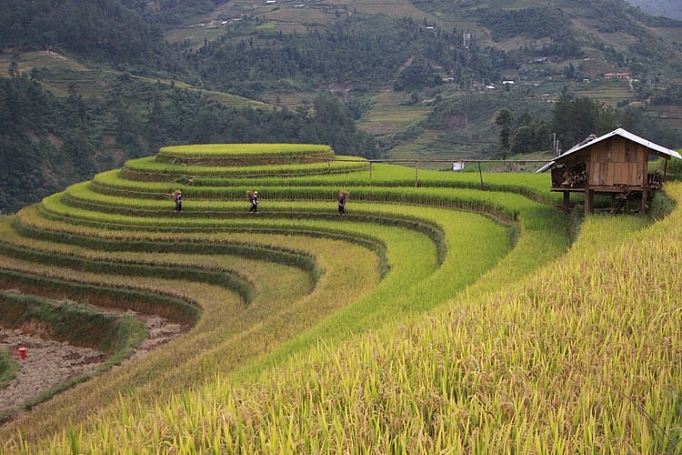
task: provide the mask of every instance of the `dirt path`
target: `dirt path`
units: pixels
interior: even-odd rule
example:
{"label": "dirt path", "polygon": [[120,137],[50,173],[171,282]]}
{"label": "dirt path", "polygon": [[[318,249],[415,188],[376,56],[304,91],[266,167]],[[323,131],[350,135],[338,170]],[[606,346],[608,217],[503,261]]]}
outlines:
{"label": "dirt path", "polygon": [[[20,346],[26,348],[26,359],[19,360],[20,368],[15,378],[0,390],[0,415],[18,407],[39,395],[72,378],[95,372],[107,358],[102,352],[87,348],[81,348],[68,344],[46,339],[18,330],[10,330],[0,327],[0,348],[8,351],[18,360]],[[182,334],[188,328],[156,316],[148,316],[136,315],[144,320],[150,336],[139,346],[127,361],[139,358]]]}

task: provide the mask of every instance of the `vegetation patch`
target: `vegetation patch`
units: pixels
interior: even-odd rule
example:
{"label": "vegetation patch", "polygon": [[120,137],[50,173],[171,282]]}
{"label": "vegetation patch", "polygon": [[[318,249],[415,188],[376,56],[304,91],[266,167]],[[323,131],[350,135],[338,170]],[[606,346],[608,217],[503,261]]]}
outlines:
{"label": "vegetation patch", "polygon": [[[561,195],[549,194],[548,176],[489,172],[439,172],[372,162],[364,172],[287,177],[272,175],[244,180],[226,175],[183,186],[183,210],[179,214],[159,198],[177,182],[163,182],[112,172],[98,177],[98,185],[77,184],[26,209],[0,226],[4,237],[2,255],[15,267],[36,266],[36,274],[4,271],[1,286],[43,292],[63,288],[83,299],[94,282],[130,280],[130,287],[107,285],[113,298],[157,312],[165,307],[153,298],[191,299],[203,312],[190,331],[170,348],[81,385],[91,399],[85,410],[66,392],[45,403],[45,414],[31,414],[0,431],[3,446],[49,452],[120,451],[121,447],[152,454],[162,446],[181,453],[202,452],[220,446],[229,451],[292,453],[308,446],[309,451],[334,452],[360,447],[383,453],[461,451],[534,453],[547,440],[558,453],[582,451],[586,433],[592,446],[622,448],[624,439],[644,453],[675,453],[677,416],[669,378],[675,376],[673,336],[679,329],[671,302],[678,291],[651,260],[667,257],[658,239],[661,225],[676,217],[675,193],[650,217],[570,217],[558,210]],[[231,269],[250,283],[253,293],[248,301],[209,277]],[[244,193],[258,188],[261,202],[257,214],[249,213]],[[345,215],[337,214],[335,198],[341,190],[349,194]],[[646,312],[639,311],[647,290],[657,289]],[[662,416],[660,431],[648,432],[653,414]],[[625,264],[648,265],[634,274],[626,274]],[[671,374],[646,375],[648,364]],[[73,280],[80,263],[89,280]],[[43,269],[60,276],[46,283]],[[621,423],[639,430],[626,437]],[[165,293],[156,288],[176,285],[181,289]],[[655,350],[638,333],[657,340]],[[180,265],[189,278],[171,270]],[[619,261],[626,250],[634,260]],[[642,314],[657,314],[655,324]],[[22,427],[22,441],[12,431]],[[274,436],[263,442],[262,430]],[[149,173],[165,170],[163,163]],[[629,370],[638,372],[633,384]]]}
{"label": "vegetation patch", "polygon": [[119,178],[136,181],[170,181],[185,185],[196,185],[211,186],[211,179],[226,178],[282,177],[305,176],[319,174],[347,173],[366,169],[368,164],[365,159],[358,157],[335,157],[331,160],[326,158],[320,158],[318,163],[302,164],[288,164],[255,166],[252,164],[263,160],[246,159],[246,164],[239,166],[235,163],[232,167],[216,166],[176,165],[161,161],[157,161],[155,157],[148,157],[135,160],[129,160],[118,175]]}
{"label": "vegetation patch", "polygon": [[20,294],[0,292],[0,307],[3,312],[2,322],[3,326],[28,330],[32,327],[39,327],[41,332],[50,338],[77,346],[89,347],[107,354],[114,363],[119,362],[126,356],[130,354],[131,350],[145,338],[146,334],[143,323],[128,315],[101,312],[88,305],[76,305],[64,302],[57,302]]}
{"label": "vegetation patch", "polygon": [[172,295],[166,295],[130,288],[120,287],[116,288],[94,283],[68,281],[16,271],[0,269],[0,289],[18,289],[26,294],[39,295],[53,299],[64,299],[78,301],[96,302],[97,306],[117,308],[125,310],[131,310],[148,314],[157,314],[172,320],[189,325],[196,323],[200,315],[200,308],[191,302],[184,301]]}
{"label": "vegetation patch", "polygon": [[264,165],[281,163],[286,164],[316,162],[323,160],[330,160],[334,158],[334,153],[329,145],[297,144],[207,144],[200,145],[161,147],[156,159],[163,162],[169,162],[182,165],[193,164],[220,166],[241,166],[259,164]]}
{"label": "vegetation patch", "polygon": [[19,369],[19,365],[9,352],[4,350],[0,350],[0,389],[4,387],[7,383],[15,377],[16,373]]}

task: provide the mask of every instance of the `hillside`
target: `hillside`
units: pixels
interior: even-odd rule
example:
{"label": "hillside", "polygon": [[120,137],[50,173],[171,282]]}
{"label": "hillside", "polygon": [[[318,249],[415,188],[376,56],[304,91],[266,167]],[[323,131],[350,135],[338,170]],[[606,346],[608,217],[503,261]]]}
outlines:
{"label": "hillside", "polygon": [[[60,386],[1,411],[0,446],[4,454],[75,453],[469,453],[567,454],[601,451],[618,453],[626,446],[643,455],[680,452],[679,386],[680,368],[679,268],[674,266],[679,253],[680,212],[674,203],[682,196],[682,185],[672,184],[654,197],[652,217],[595,214],[580,225],[555,208],[561,198],[548,192],[549,176],[533,174],[422,171],[335,155],[329,146],[310,144],[207,144],[161,148],[155,156],[128,160],[122,169],[105,172],[0,220],[0,314],[12,328],[96,350],[106,363]],[[147,355],[123,362],[140,343],[140,320],[152,315],[182,326],[183,335]],[[347,191],[350,197],[345,216],[335,210],[338,191]],[[245,196],[259,189],[258,213],[251,213]],[[184,194],[182,210],[174,210],[171,195],[179,189]],[[55,368],[78,357],[52,358]],[[582,212],[580,198],[572,198],[576,215]]]}
{"label": "hillside", "polygon": [[[347,130],[352,138],[333,142],[337,153],[400,159],[448,159],[500,156],[500,127],[494,121],[502,107],[513,110],[512,133],[528,125],[548,125],[553,122],[552,104],[567,92],[576,98],[587,97],[619,110],[617,123],[671,148],[681,143],[679,104],[681,22],[649,16],[619,0],[545,2],[520,0],[478,2],[420,1],[269,2],[223,1],[150,2],[109,0],[95,3],[70,0],[62,2],[0,2],[0,16],[6,25],[0,35],[0,72],[16,79],[19,74],[57,98],[47,103],[53,111],[41,119],[30,117],[36,110],[30,108],[14,135],[4,134],[6,165],[0,169],[0,184],[5,190],[0,210],[9,213],[69,184],[92,177],[96,172],[121,165],[126,159],[153,154],[161,145],[194,142],[292,141],[328,141],[309,125],[319,93],[333,93],[342,104],[342,118],[351,117],[354,127],[345,121],[333,126],[340,137]],[[552,131],[540,126],[543,137],[533,142],[547,150],[552,142]],[[277,113],[242,114],[237,122],[233,111],[244,106]],[[11,96],[0,97],[5,117],[15,116]],[[262,122],[261,117],[273,115],[277,120]],[[239,134],[252,129],[262,136]],[[17,178],[22,173],[34,176],[30,179]],[[39,99],[36,93],[24,99]]]}
{"label": "hillside", "polygon": [[627,0],[631,5],[639,7],[644,11],[652,15],[659,16],[663,16],[679,20],[682,20],[682,7],[678,1],[674,0]]}
{"label": "hillside", "polygon": [[[290,60],[296,58],[297,40],[312,42],[324,39],[335,45],[326,51],[349,58],[359,57],[362,66],[377,62],[378,71],[393,66],[393,75],[384,84],[392,82],[401,66],[413,55],[412,46],[418,45],[428,52],[422,56],[439,68],[441,75],[455,77],[458,83],[461,79],[456,67],[457,62],[473,70],[472,77],[475,82],[501,83],[504,71],[519,68],[525,70],[521,75],[530,76],[534,70],[547,68],[531,64],[537,59],[544,59],[539,63],[566,63],[573,58],[592,57],[606,65],[602,72],[623,70],[629,66],[629,59],[646,60],[657,67],[659,72],[673,78],[678,77],[668,64],[680,55],[674,44],[680,37],[680,22],[650,18],[618,0],[602,0],[593,2],[557,1],[550,7],[543,3],[522,1],[492,2],[448,2],[444,1],[383,3],[346,2],[342,5],[328,4],[253,4],[241,1],[229,2],[204,20],[203,25],[210,24],[216,38],[226,29],[232,45],[245,44],[246,55],[275,48],[280,49]],[[220,48],[224,53],[231,47],[224,40],[213,43],[208,31],[198,35],[190,29],[185,35],[167,34],[172,40],[203,48],[202,54],[211,57],[211,49]],[[362,67],[351,71],[340,67],[335,69],[334,83],[374,82],[362,73]],[[343,58],[333,59],[313,49],[306,49],[326,66],[349,63]],[[259,75],[261,82],[276,75],[265,68]],[[379,52],[383,48],[383,58],[362,58],[369,52]],[[497,74],[487,73],[482,66],[487,59]],[[385,42],[369,46],[365,44],[380,35]],[[299,72],[309,64],[303,59],[295,62]],[[209,78],[223,76],[217,73],[203,75]],[[286,79],[301,79],[289,72]],[[465,51],[468,61],[457,59]],[[395,40],[400,41],[403,46],[395,46]]]}
{"label": "hillside", "polygon": [[[483,90],[491,84],[503,89],[502,81],[511,80],[522,86],[526,96],[554,98],[564,84],[579,92],[603,88],[602,92],[613,92],[617,99],[603,97],[605,102],[640,101],[649,94],[633,92],[633,85],[624,84],[621,94],[605,83],[604,75],[613,72],[628,72],[631,78],[642,79],[654,73],[664,85],[679,80],[680,49],[676,46],[681,34],[680,22],[655,19],[640,13],[623,2],[602,0],[597,2],[555,2],[552,8],[541,2],[398,2],[383,3],[347,2],[343,4],[254,4],[237,1],[228,3],[209,16],[202,17],[202,28],[170,29],[166,34],[169,39],[197,51],[195,68],[208,65],[203,75],[209,84],[223,84],[223,78],[232,81],[228,89],[273,98],[308,89],[328,88],[361,96],[364,90],[395,89],[417,93],[417,103],[429,99],[440,93],[441,97],[455,95],[464,90]],[[245,65],[256,70],[246,82],[231,76],[232,71],[243,71],[243,67],[219,67],[220,62],[238,53],[241,59],[264,59],[269,67]],[[446,78],[446,84],[437,84],[435,76]],[[582,82],[587,78],[591,80],[589,88]],[[255,75],[258,84],[250,83]],[[576,70],[567,73],[572,64]],[[415,46],[422,49],[417,55]]]}
{"label": "hillside", "polygon": [[[552,155],[554,135],[570,144],[591,133],[620,126],[670,148],[682,147],[682,21],[650,16],[620,0],[249,0],[0,0],[0,219],[0,453],[9,455],[76,454],[497,454],[544,455],[605,454],[682,455],[682,267],[682,184],[671,180],[653,196],[646,217],[626,203],[616,214],[612,197],[595,197],[596,214],[583,216],[583,195],[569,194],[570,215],[561,212],[562,194],[549,192],[550,176],[527,171]],[[454,173],[456,160],[513,157],[519,161],[476,163]],[[338,195],[348,194],[344,215],[338,209]],[[260,204],[255,212],[248,210],[255,190]]]}
{"label": "hillside", "polygon": [[43,0],[20,2],[0,0],[0,49],[7,53],[26,51],[47,51],[54,50],[60,53],[76,56],[80,60],[111,66],[121,70],[131,70],[141,73],[166,73],[187,78],[188,74],[183,65],[180,55],[165,43],[160,28],[145,23],[139,15],[127,9],[117,0],[103,0],[96,2],[77,0],[66,0],[58,2]]}

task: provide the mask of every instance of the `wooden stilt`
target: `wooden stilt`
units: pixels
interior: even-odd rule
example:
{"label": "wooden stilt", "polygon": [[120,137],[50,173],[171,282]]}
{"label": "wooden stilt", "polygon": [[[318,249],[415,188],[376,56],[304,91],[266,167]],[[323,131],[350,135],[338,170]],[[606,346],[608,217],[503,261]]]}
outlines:
{"label": "wooden stilt", "polygon": [[594,192],[592,189],[588,188],[585,191],[585,215],[591,214],[593,213],[594,197]]}

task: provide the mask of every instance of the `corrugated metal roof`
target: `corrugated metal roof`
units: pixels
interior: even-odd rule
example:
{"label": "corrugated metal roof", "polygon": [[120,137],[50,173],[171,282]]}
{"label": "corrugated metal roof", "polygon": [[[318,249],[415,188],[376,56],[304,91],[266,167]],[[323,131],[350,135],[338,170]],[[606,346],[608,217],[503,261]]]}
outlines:
{"label": "corrugated metal roof", "polygon": [[560,160],[564,158],[596,143],[610,138],[614,136],[620,136],[657,152],[661,154],[680,159],[682,159],[682,155],[675,151],[661,146],[647,140],[625,130],[621,128],[615,130],[602,136],[590,141],[583,142],[575,146],[544,166],[537,170],[536,173],[541,173],[551,168],[556,164],[556,160]]}
{"label": "corrugated metal roof", "polygon": [[543,166],[536,171],[536,174],[545,172],[547,170],[554,166],[557,163],[554,161],[552,161],[547,164]]}

